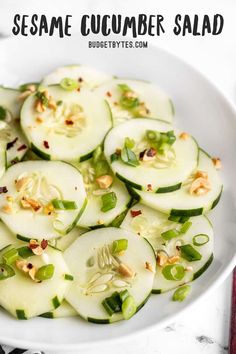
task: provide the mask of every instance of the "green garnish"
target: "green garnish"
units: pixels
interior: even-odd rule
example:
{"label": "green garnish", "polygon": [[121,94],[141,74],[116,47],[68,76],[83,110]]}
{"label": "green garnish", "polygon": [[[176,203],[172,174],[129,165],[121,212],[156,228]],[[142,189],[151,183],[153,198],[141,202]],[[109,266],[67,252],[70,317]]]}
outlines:
{"label": "green garnish", "polygon": [[17,249],[18,253],[19,256],[25,259],[30,257],[34,255],[32,251],[29,247],[25,246],[22,247]]}
{"label": "green garnish", "polygon": [[119,102],[122,108],[123,107],[125,109],[132,109],[140,105],[140,102],[136,94],[135,93],[128,85],[124,84],[118,84],[118,86],[121,91],[121,97]]}
{"label": "green garnish", "polygon": [[14,276],[15,274],[15,272],[13,268],[6,264],[0,264],[0,281],[3,280],[7,279]]}
{"label": "green garnish", "polygon": [[191,289],[190,285],[186,285],[184,286],[183,286],[177,289],[174,293],[172,297],[172,299],[173,301],[177,301],[181,302],[186,298],[189,293]]}
{"label": "green garnish", "polygon": [[112,254],[120,253],[121,252],[127,250],[128,246],[128,240],[126,239],[121,239],[113,241],[112,246]]}
{"label": "green garnish", "polygon": [[123,149],[121,151],[121,159],[124,163],[133,167],[135,167],[140,164],[137,158],[135,153],[131,150],[135,145],[135,141],[134,140],[127,137],[126,136]]}
{"label": "green garnish", "polygon": [[74,277],[72,275],[68,274],[64,274],[64,279],[66,280],[73,281],[74,279]]}
{"label": "green garnish", "polygon": [[115,193],[116,192],[110,192],[101,196],[102,204],[101,210],[102,212],[106,212],[114,208],[116,208],[115,207],[117,203],[117,197]]}
{"label": "green garnish", "polygon": [[0,120],[4,120],[6,118],[7,112],[5,108],[1,106],[0,107]]}
{"label": "green garnish", "polygon": [[187,245],[180,246],[181,253],[181,257],[191,262],[201,260],[202,256],[191,244],[185,244]]}
{"label": "green garnish", "polygon": [[170,230],[168,230],[162,233],[161,232],[161,236],[162,236],[164,240],[169,240],[173,238],[178,237],[180,233],[178,230],[174,229]]}
{"label": "green garnish", "polygon": [[59,100],[56,102],[57,106],[61,106],[63,103],[63,101],[61,100]]}
{"label": "green garnish", "polygon": [[92,160],[95,172],[95,176],[96,178],[101,176],[106,175],[110,173],[110,169],[108,164],[105,158],[101,147],[99,145],[95,150],[93,154],[93,158]]}
{"label": "green garnish", "polygon": [[118,160],[119,159],[119,155],[117,153],[113,153],[112,155],[111,153],[110,160],[112,164],[113,162]]}
{"label": "green garnish", "polygon": [[60,82],[60,86],[64,89],[68,91],[70,91],[75,90],[79,88],[79,84],[78,81],[74,80],[70,78],[63,78]]}
{"label": "green garnish", "polygon": [[110,316],[111,316],[115,313],[123,312],[122,313],[123,315],[126,320],[130,319],[136,312],[137,311],[137,307],[135,303],[134,298],[129,294],[128,290],[124,290],[119,293],[118,292],[114,292],[111,296],[104,299],[102,303],[103,306],[109,315]]}
{"label": "green garnish", "polygon": [[162,132],[155,131],[151,130],[147,130],[146,133],[146,138],[151,147],[155,148],[160,154],[163,154],[170,149],[171,145],[176,141],[176,138],[174,134],[174,131]]}
{"label": "green garnish", "polygon": [[188,221],[187,220],[184,224],[183,222],[182,228],[181,226],[180,233],[182,234],[186,233],[192,225],[192,222]]}
{"label": "green garnish", "polygon": [[168,265],[163,268],[162,271],[163,276],[168,280],[172,280],[177,281],[182,280],[185,274],[185,270],[183,266],[179,264],[175,264],[173,265]]}
{"label": "green garnish", "polygon": [[61,304],[57,296],[55,296],[52,300],[53,305],[55,309],[59,307]]}
{"label": "green garnish", "polygon": [[3,262],[8,265],[10,265],[16,261],[19,257],[18,251],[14,248],[11,249],[5,252],[2,256]]}
{"label": "green garnish", "polygon": [[196,246],[200,246],[204,245],[209,242],[209,236],[205,234],[197,234],[199,235],[195,235],[193,238],[193,244]]}
{"label": "green garnish", "polygon": [[121,307],[122,303],[118,292],[114,292],[111,296],[104,299],[102,303],[103,306],[109,315],[112,316],[113,314],[121,311]]}
{"label": "green garnish", "polygon": [[65,200],[53,199],[51,202],[53,206],[55,209],[64,210],[73,210],[78,209],[76,202],[72,201]]}
{"label": "green garnish", "polygon": [[169,221],[178,222],[180,222],[180,218],[181,217],[177,216],[170,215],[168,218]]}
{"label": "green garnish", "polygon": [[36,278],[41,281],[51,279],[53,277],[54,273],[54,269],[55,269],[53,264],[47,264],[47,265],[40,267],[37,271],[35,275]]}
{"label": "green garnish", "polygon": [[129,296],[126,297],[122,304],[122,313],[124,317],[125,320],[127,320],[131,318],[136,312],[137,311],[137,307],[135,301],[133,297],[129,295]]}

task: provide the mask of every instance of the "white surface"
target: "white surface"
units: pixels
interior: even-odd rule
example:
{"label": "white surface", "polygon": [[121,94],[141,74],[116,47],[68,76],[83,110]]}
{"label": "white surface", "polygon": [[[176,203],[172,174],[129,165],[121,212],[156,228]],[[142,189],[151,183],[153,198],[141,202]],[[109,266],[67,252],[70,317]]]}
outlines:
{"label": "white surface", "polygon": [[[150,1],[144,5],[143,1],[136,1],[134,6],[133,0],[121,0],[116,2],[97,0],[80,2],[80,11],[75,11],[75,1],[70,0],[70,5],[75,19],[78,12],[85,13],[87,7],[94,13],[108,12],[131,14],[143,12],[152,13],[162,13],[171,19],[176,12],[189,13],[222,13],[225,18],[225,28],[223,34],[218,37],[212,38],[211,36],[202,38],[190,37],[176,37],[170,32],[161,38],[148,39],[155,44],[164,47],[182,57],[203,72],[221,87],[231,98],[235,100],[235,90],[236,80],[235,75],[236,49],[234,36],[236,24],[234,18],[236,4],[234,0],[221,1],[217,0],[197,1],[181,0],[177,2],[171,1]],[[202,353],[216,354],[225,352],[223,348],[227,345],[230,296],[230,278],[222,286],[200,301],[189,311],[182,315],[175,324],[172,330],[151,330],[143,335],[138,335],[123,343],[118,344],[110,344],[99,346],[99,352],[110,353],[133,353],[140,354],[144,352],[152,354],[187,353],[195,354]],[[25,1],[22,7],[22,1],[11,1],[1,0],[1,28],[9,33],[13,13],[17,8],[24,13],[27,13],[29,1]],[[31,0],[36,13],[38,6],[45,9],[44,13],[47,13],[45,1],[40,2]],[[196,340],[196,336],[209,336],[213,343],[200,343]],[[57,1],[57,10],[53,9],[53,14],[57,14],[63,6],[61,1]],[[67,1],[64,5],[64,10],[69,12]],[[94,353],[94,349],[79,352]],[[147,49],[136,51],[137,56]],[[92,55],[97,54],[96,50],[91,50]],[[182,82],[180,77],[179,82],[181,88]],[[54,2],[50,1],[50,8]],[[11,12],[12,3],[14,7]]]}

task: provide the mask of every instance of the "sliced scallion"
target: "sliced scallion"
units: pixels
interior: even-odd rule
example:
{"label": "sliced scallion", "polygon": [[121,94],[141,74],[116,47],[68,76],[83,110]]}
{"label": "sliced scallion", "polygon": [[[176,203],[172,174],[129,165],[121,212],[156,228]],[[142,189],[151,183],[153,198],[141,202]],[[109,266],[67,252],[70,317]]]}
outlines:
{"label": "sliced scallion", "polygon": [[146,136],[148,140],[152,141],[156,141],[155,142],[160,140],[160,133],[156,131],[151,130],[147,130],[146,132]]}
{"label": "sliced scallion", "polygon": [[128,148],[125,146],[121,151],[121,159],[124,163],[133,167],[135,167],[139,165],[139,162],[135,153],[129,148]]}
{"label": "sliced scallion", "polygon": [[184,223],[183,224],[180,229],[180,233],[183,234],[187,232],[192,225],[192,222],[188,221],[187,221]]}
{"label": "sliced scallion", "polygon": [[18,251],[14,248],[11,249],[7,251],[2,255],[2,259],[5,264],[10,265],[14,263],[18,258],[19,256]]}
{"label": "sliced scallion", "polygon": [[185,244],[187,245],[180,246],[181,256],[183,258],[190,262],[195,261],[201,260],[202,256],[191,244]]}
{"label": "sliced scallion", "polygon": [[113,162],[118,160],[119,159],[119,155],[116,153],[114,153],[110,155],[110,160],[112,164]]}
{"label": "sliced scallion", "polygon": [[51,202],[53,206],[55,209],[64,210],[74,210],[78,208],[76,203],[75,201],[63,200],[57,199],[53,199]]}
{"label": "sliced scallion", "polygon": [[108,163],[104,160],[99,160],[101,161],[97,161],[95,165],[94,164],[95,176],[96,178],[101,176],[109,174],[110,171]]}
{"label": "sliced scallion", "polygon": [[185,285],[181,287],[176,290],[173,295],[172,298],[173,301],[177,301],[181,302],[186,298],[189,293],[191,289],[190,285]]}
{"label": "sliced scallion", "polygon": [[110,316],[114,313],[120,312],[121,310],[121,305],[122,305],[120,297],[118,292],[114,292],[111,296],[104,299],[102,303],[103,306]]}
{"label": "sliced scallion", "polygon": [[72,275],[68,274],[64,274],[64,279],[66,280],[73,281],[74,279],[74,277]]}
{"label": "sliced scallion", "polygon": [[131,318],[136,312],[137,311],[137,307],[135,301],[133,297],[129,295],[130,296],[126,297],[122,304],[122,313],[124,317],[125,320],[127,320]]}
{"label": "sliced scallion", "polygon": [[55,269],[53,264],[48,264],[39,268],[36,273],[35,276],[38,280],[42,281],[47,280],[52,278],[54,274],[54,269]]}
{"label": "sliced scallion", "polygon": [[0,281],[3,280],[7,279],[14,276],[15,274],[15,272],[13,268],[6,264],[0,264]]}
{"label": "sliced scallion", "polygon": [[112,246],[112,253],[114,254],[119,253],[123,251],[127,250],[128,244],[128,240],[126,239],[121,239],[113,241]]}
{"label": "sliced scallion", "polygon": [[64,89],[68,91],[70,91],[75,90],[79,88],[79,84],[78,81],[74,80],[70,78],[63,78],[60,82],[60,86]]}
{"label": "sliced scallion", "polygon": [[162,236],[164,240],[169,240],[173,238],[178,237],[180,233],[179,232],[179,231],[175,229],[170,229],[172,230],[168,230],[162,233],[161,232],[161,236]]}
{"label": "sliced scallion", "polygon": [[168,265],[163,268],[162,271],[163,276],[168,280],[171,280],[178,281],[183,279],[185,274],[185,270],[183,266],[179,264],[175,264],[173,265]]}
{"label": "sliced scallion", "polygon": [[205,234],[197,234],[199,235],[195,235],[193,238],[193,244],[196,246],[200,246],[204,245],[209,242],[209,236]]}
{"label": "sliced scallion", "polygon": [[125,146],[130,149],[131,149],[135,146],[135,142],[134,139],[132,139],[128,137],[126,137],[125,140]]}
{"label": "sliced scallion", "polygon": [[114,208],[116,208],[115,207],[117,203],[117,197],[115,192],[110,192],[101,196],[102,204],[101,210],[102,212],[106,212]]}
{"label": "sliced scallion", "polygon": [[122,302],[122,304],[129,295],[130,297],[130,295],[127,289],[122,291],[119,293],[120,298]]}
{"label": "sliced scallion", "polygon": [[21,247],[17,249],[19,256],[25,259],[34,255],[32,251],[29,247],[25,246],[24,246],[22,247]]}
{"label": "sliced scallion", "polygon": [[170,215],[168,218],[168,220],[175,222],[180,222],[180,217],[178,216]]}

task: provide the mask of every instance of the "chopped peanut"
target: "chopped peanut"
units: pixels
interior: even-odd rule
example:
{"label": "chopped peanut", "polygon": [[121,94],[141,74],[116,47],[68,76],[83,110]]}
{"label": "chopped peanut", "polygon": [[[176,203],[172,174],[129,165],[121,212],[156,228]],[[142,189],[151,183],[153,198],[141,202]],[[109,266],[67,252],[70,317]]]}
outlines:
{"label": "chopped peanut", "polygon": [[6,199],[8,202],[13,202],[13,197],[11,196],[7,196]]}
{"label": "chopped peanut", "polygon": [[177,255],[175,256],[169,257],[168,259],[168,263],[173,264],[179,261],[180,257]]}
{"label": "chopped peanut", "polygon": [[118,272],[125,277],[133,278],[135,274],[135,272],[128,266],[122,263],[121,263],[118,268]]}
{"label": "chopped peanut", "polygon": [[188,133],[184,132],[182,132],[179,136],[180,139],[184,140],[188,140],[190,137],[190,135]]}
{"label": "chopped peanut", "polygon": [[13,210],[12,211],[12,206],[9,204],[7,204],[2,207],[2,211],[7,214],[11,214]]}
{"label": "chopped peanut", "polygon": [[145,268],[150,271],[154,273],[156,271],[152,268],[154,267],[150,264],[152,263],[146,262],[145,263]]}
{"label": "chopped peanut", "polygon": [[28,208],[32,208],[35,212],[39,210],[42,206],[39,202],[33,199],[24,197],[21,200],[21,204],[23,208],[28,209]]}
{"label": "chopped peanut", "polygon": [[34,281],[38,282],[39,281],[35,279],[36,269],[33,265],[32,263],[29,263],[25,260],[17,260],[15,264],[18,269],[26,274],[28,274],[30,278]]}
{"label": "chopped peanut", "polygon": [[208,177],[208,173],[204,171],[198,170],[197,172],[196,170],[195,177],[196,178],[197,178],[201,177],[205,179],[209,178]]}
{"label": "chopped peanut", "polygon": [[46,109],[46,108],[42,103],[40,100],[36,100],[35,107],[36,111],[40,113],[44,112]]}
{"label": "chopped peanut", "polygon": [[15,184],[15,185],[17,192],[21,191],[29,182],[31,180],[27,177],[21,177],[23,178],[18,179]]}
{"label": "chopped peanut", "polygon": [[36,240],[31,239],[29,243],[29,247],[35,255],[39,256],[43,254],[43,249]]}
{"label": "chopped peanut", "polygon": [[110,187],[113,182],[113,178],[109,175],[105,175],[101,176],[97,178],[96,179],[97,184],[98,184],[101,189],[106,189]]}
{"label": "chopped peanut", "polygon": [[146,162],[151,161],[156,158],[155,157],[157,152],[154,148],[149,148],[151,149],[146,149],[139,154],[139,160]]}
{"label": "chopped peanut", "polygon": [[220,159],[221,158],[212,158],[213,163],[216,169],[219,170],[222,168],[222,163]]}
{"label": "chopped peanut", "polygon": [[192,183],[190,187],[189,191],[191,195],[203,195],[207,193],[211,190],[211,186],[209,181],[205,178],[201,177],[197,177]]}
{"label": "chopped peanut", "polygon": [[36,122],[40,124],[44,121],[43,120],[41,117],[36,117]]}
{"label": "chopped peanut", "polygon": [[166,253],[162,251],[161,251],[157,253],[157,264],[162,267],[163,266],[167,263],[168,259],[168,257]]}
{"label": "chopped peanut", "polygon": [[57,109],[57,105],[55,101],[51,99],[50,98],[48,105],[49,108],[55,110]]}

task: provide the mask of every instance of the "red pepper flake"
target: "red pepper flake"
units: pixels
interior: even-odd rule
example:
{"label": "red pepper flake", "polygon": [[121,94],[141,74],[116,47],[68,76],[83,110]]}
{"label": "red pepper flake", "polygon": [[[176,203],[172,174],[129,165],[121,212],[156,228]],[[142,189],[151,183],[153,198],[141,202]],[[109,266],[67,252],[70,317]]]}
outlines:
{"label": "red pepper flake", "polygon": [[18,147],[17,151],[21,151],[27,149],[27,145],[25,144],[23,144],[19,147]]}
{"label": "red pepper flake", "polygon": [[12,141],[7,143],[6,149],[8,150],[12,148],[14,146],[18,139],[18,137],[17,137]]}
{"label": "red pepper flake", "polygon": [[66,119],[65,122],[66,125],[73,125],[74,123],[72,120],[68,119]]}
{"label": "red pepper flake", "polygon": [[149,184],[147,186],[147,191],[152,191],[152,186],[153,185]]}
{"label": "red pepper flake", "polygon": [[79,77],[78,80],[78,82],[81,82],[79,83],[83,82],[83,78],[81,77]]}
{"label": "red pepper flake", "polygon": [[48,141],[43,141],[43,144],[46,149],[49,149],[49,145]]}
{"label": "red pepper flake", "polygon": [[151,148],[149,149],[148,149],[146,153],[148,157],[154,157],[155,156],[157,152],[156,149],[152,148]]}
{"label": "red pepper flake", "polygon": [[37,243],[29,243],[28,247],[32,250],[38,248],[39,246],[39,244]]}
{"label": "red pepper flake", "polygon": [[112,95],[110,91],[107,91],[106,94],[108,97],[112,97]]}
{"label": "red pepper flake", "polygon": [[47,248],[46,247],[48,246],[48,241],[44,239],[41,241],[41,246],[43,250]]}
{"label": "red pepper flake", "polygon": [[5,186],[1,187],[0,188],[0,194],[5,193],[9,192],[8,191],[7,187]]}
{"label": "red pepper flake", "polygon": [[80,92],[80,88],[79,89],[78,87],[77,92]]}
{"label": "red pepper flake", "polygon": [[132,217],[135,217],[143,213],[142,212],[141,210],[131,210],[130,212]]}
{"label": "red pepper flake", "polygon": [[33,268],[33,264],[32,263],[28,263],[27,266],[28,269],[32,269]]}

